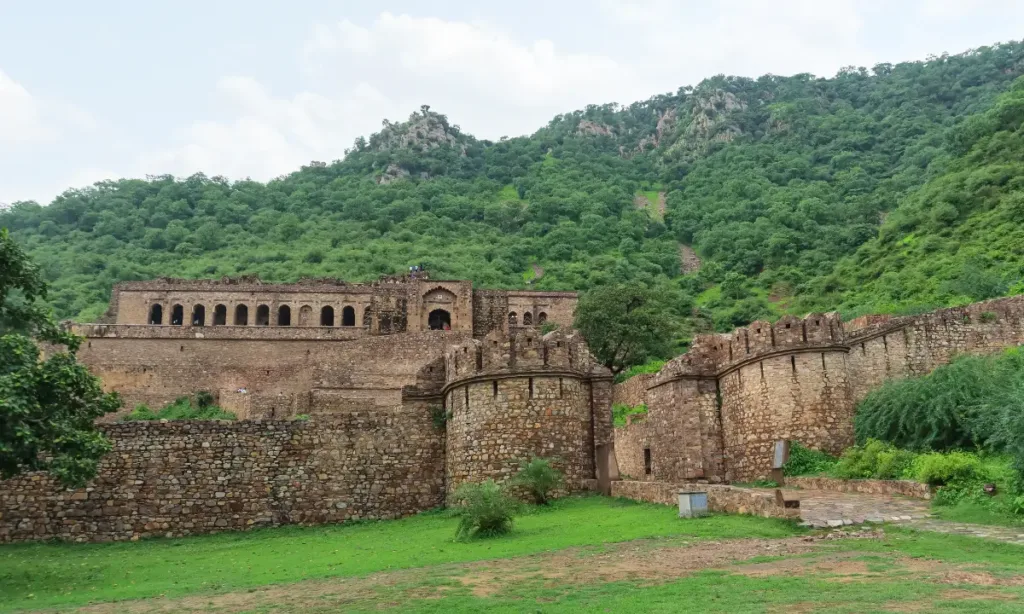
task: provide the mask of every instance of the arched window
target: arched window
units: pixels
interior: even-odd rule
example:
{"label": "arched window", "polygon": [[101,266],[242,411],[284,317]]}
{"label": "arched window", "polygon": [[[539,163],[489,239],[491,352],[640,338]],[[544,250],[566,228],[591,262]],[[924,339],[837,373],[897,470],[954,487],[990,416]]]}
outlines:
{"label": "arched window", "polygon": [[363,323],[362,323],[364,327],[370,327],[372,323],[372,314],[371,309],[368,305],[363,312]]}
{"label": "arched window", "polygon": [[542,325],[546,323],[547,321],[547,316],[546,312],[540,312],[538,315],[537,321],[538,325]]}
{"label": "arched window", "polygon": [[532,326],[533,322],[532,313],[530,312],[525,312],[523,315],[523,326]]}
{"label": "arched window", "polygon": [[198,304],[193,307],[191,321],[192,326],[205,326],[205,308],[202,304]]}
{"label": "arched window", "polygon": [[269,306],[265,305],[258,305],[256,313],[255,324],[258,326],[269,326],[270,318],[270,311]]}
{"label": "arched window", "polygon": [[171,325],[182,325],[184,320],[184,313],[182,305],[178,304],[173,306],[172,311],[170,322]]}
{"label": "arched window", "polygon": [[149,324],[154,325],[161,325],[163,320],[162,307],[160,304],[153,304],[150,309]]}
{"label": "arched window", "polygon": [[329,306],[325,306],[321,308],[320,324],[321,326],[334,327],[335,316],[333,307]]}
{"label": "arched window", "polygon": [[226,325],[227,315],[227,309],[225,305],[221,304],[215,306],[213,322],[214,326],[222,325]]}
{"label": "arched window", "polygon": [[244,326],[248,325],[248,309],[246,305],[237,305],[235,309],[233,324],[237,326]]}
{"label": "arched window", "polygon": [[299,313],[299,317],[298,326],[312,326],[312,307],[308,305],[303,305],[300,309]]}
{"label": "arched window", "polygon": [[451,321],[449,312],[442,309],[435,309],[429,313],[428,322],[430,330],[450,330]]}
{"label": "arched window", "polygon": [[355,315],[355,311],[354,307],[350,306],[344,306],[342,313],[342,326],[355,326],[356,320]]}
{"label": "arched window", "polygon": [[509,327],[514,327],[518,325],[517,313],[513,311],[508,314],[508,321]]}
{"label": "arched window", "polygon": [[278,310],[277,323],[278,326],[291,326],[291,313],[289,305],[281,305]]}

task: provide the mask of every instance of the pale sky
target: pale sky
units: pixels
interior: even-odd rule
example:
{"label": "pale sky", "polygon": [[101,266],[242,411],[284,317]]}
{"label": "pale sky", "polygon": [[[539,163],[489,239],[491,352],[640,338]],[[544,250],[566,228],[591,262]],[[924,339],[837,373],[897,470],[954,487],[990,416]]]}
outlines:
{"label": "pale sky", "polygon": [[1024,37],[1024,0],[678,0],[559,0],[391,2],[382,1],[156,0],[0,0],[0,204],[32,199],[45,204],[65,189],[108,178],[195,173],[264,180],[285,174],[312,160],[339,159],[355,138],[379,130],[382,119],[401,120],[426,103],[471,134],[488,139],[532,133],[557,114],[595,103],[637,101],[721,73],[756,77],[765,73],[834,75],[839,68],[918,59]]}

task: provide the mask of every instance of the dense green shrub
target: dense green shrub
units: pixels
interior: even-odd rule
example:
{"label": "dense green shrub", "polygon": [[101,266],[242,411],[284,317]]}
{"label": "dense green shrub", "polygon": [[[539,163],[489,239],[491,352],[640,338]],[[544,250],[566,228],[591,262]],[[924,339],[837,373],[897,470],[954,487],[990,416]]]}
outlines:
{"label": "dense green shrub", "polygon": [[207,392],[200,392],[195,395],[194,401],[186,397],[181,397],[165,407],[156,412],[144,404],[140,404],[130,413],[124,417],[122,421],[186,420],[236,420],[238,416],[213,404],[213,397]]}
{"label": "dense green shrub", "polygon": [[863,446],[854,446],[845,451],[831,472],[833,476],[846,479],[904,479],[909,477],[909,471],[914,459],[914,454],[909,451],[900,449],[880,441],[872,439],[867,441]]}
{"label": "dense green shrub", "polygon": [[476,537],[491,537],[507,533],[512,530],[514,516],[519,512],[519,502],[505,493],[503,489],[491,479],[481,483],[466,482],[457,488],[453,495],[454,503],[450,510],[451,515],[460,518],[456,533],[456,540],[466,540]]}
{"label": "dense green shrub", "polygon": [[858,406],[855,419],[855,433],[859,444],[871,439],[886,441],[904,449],[917,450],[943,450],[973,448],[979,443],[974,420],[978,407],[1000,384],[998,377],[1000,370],[990,357],[965,356],[922,377],[888,381],[878,389],[868,394]]}
{"label": "dense green shrub", "polygon": [[789,476],[816,475],[826,473],[835,467],[839,459],[821,451],[807,448],[797,442],[792,442],[789,457],[783,468],[784,475]]}
{"label": "dense green shrub", "polygon": [[936,486],[973,481],[982,477],[982,463],[977,455],[959,451],[955,451],[943,454],[936,452],[921,454],[912,459],[912,464],[910,468],[910,475],[918,481]]}
{"label": "dense green shrub", "polygon": [[612,410],[614,426],[619,427],[627,426],[627,417],[632,416],[645,416],[648,412],[648,408],[645,403],[635,406],[630,406],[619,403],[613,405]]}
{"label": "dense green shrub", "polygon": [[528,461],[524,461],[517,475],[512,480],[513,485],[524,488],[538,505],[547,505],[550,500],[551,493],[563,483],[563,474],[553,467],[549,459],[536,457]]}
{"label": "dense green shrub", "polygon": [[938,368],[926,376],[889,382],[866,397],[856,410],[855,427],[858,442],[874,439],[885,441],[902,448],[920,451],[976,450],[1012,456],[1019,486],[1024,486],[1024,401],[1024,352],[1019,348],[1011,348],[999,354],[984,357],[966,356]]}

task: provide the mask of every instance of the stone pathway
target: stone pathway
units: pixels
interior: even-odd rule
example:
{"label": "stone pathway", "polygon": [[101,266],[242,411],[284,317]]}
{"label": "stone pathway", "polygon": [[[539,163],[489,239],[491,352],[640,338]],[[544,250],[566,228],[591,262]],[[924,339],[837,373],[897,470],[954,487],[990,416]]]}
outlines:
{"label": "stone pathway", "polygon": [[912,521],[907,525],[915,529],[991,539],[1020,545],[1024,545],[1024,527],[1008,527],[960,523],[930,518],[923,518]]}
{"label": "stone pathway", "polygon": [[881,495],[797,489],[783,489],[783,495],[788,500],[796,499],[800,501],[801,518],[804,525],[815,527],[837,527],[868,522],[907,522],[930,517],[928,501],[893,495]]}
{"label": "stone pathway", "polygon": [[865,523],[899,523],[914,529],[985,538],[1024,546],[1024,527],[1018,528],[960,523],[931,518],[929,501],[894,495],[863,494],[801,489],[783,489],[784,498],[800,500],[801,519],[804,526],[819,527],[836,527]]}

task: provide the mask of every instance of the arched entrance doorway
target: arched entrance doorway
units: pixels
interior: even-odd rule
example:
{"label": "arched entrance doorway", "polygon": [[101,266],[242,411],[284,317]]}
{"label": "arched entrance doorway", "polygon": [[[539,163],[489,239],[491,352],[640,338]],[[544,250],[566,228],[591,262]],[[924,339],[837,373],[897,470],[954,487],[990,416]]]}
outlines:
{"label": "arched entrance doorway", "polygon": [[449,312],[443,309],[435,309],[429,313],[428,320],[428,325],[430,330],[450,330],[451,324],[451,317]]}

